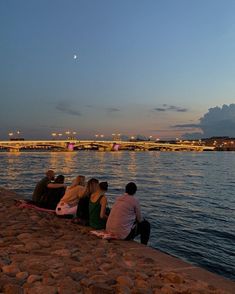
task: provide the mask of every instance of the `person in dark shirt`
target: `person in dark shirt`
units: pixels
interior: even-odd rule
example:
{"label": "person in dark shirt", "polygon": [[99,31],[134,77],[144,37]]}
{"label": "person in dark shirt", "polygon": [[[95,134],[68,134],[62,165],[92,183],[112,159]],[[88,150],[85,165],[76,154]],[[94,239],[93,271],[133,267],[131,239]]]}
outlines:
{"label": "person in dark shirt", "polygon": [[49,170],[46,172],[46,176],[43,179],[38,182],[34,190],[32,197],[32,202],[34,202],[36,204],[40,204],[42,201],[42,196],[46,194],[48,190],[48,188],[52,188],[53,189],[65,187],[65,185],[60,183],[53,183],[52,181],[54,180],[55,174],[53,170]]}
{"label": "person in dark shirt", "polygon": [[[55,210],[57,205],[60,201],[63,196],[64,196],[65,192],[65,188],[63,185],[62,187],[56,188],[52,188],[48,187],[46,192],[42,197],[41,201],[40,206],[48,209]],[[62,175],[58,175],[55,180],[54,183],[55,184],[64,184],[64,179],[66,178]]]}

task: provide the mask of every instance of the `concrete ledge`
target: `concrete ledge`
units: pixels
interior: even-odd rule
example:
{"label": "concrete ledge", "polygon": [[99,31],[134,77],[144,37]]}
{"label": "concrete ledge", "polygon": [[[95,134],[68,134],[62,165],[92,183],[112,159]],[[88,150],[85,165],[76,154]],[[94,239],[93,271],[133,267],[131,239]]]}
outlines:
{"label": "concrete ledge", "polygon": [[214,286],[232,293],[235,293],[235,282],[234,282],[219,275],[210,272],[204,269],[194,265],[190,264],[168,254],[162,252],[158,250],[144,246],[135,242],[130,243],[126,244],[125,242],[119,241],[114,242],[123,242],[119,245],[124,249],[125,247],[128,252],[133,252],[135,255],[148,257],[153,259],[155,264],[164,272],[173,272],[182,274],[187,274],[188,278],[195,280],[199,280],[206,283],[210,284]]}

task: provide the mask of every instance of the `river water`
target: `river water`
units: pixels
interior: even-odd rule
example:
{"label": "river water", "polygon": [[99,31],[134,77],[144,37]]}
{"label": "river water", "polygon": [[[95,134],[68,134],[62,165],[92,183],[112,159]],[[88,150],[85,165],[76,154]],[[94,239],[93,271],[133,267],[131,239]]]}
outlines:
{"label": "river water", "polygon": [[136,196],[140,201],[144,216],[151,222],[152,228],[151,233],[150,246],[156,248],[187,261],[229,278],[235,280],[235,152],[229,152],[132,152],[111,152],[80,151],[76,152],[32,152],[10,153],[0,152],[0,186],[13,189],[23,197],[30,198],[35,185],[44,175],[45,171],[50,168],[54,169],[57,174],[64,174],[68,185],[76,175],[81,174],[88,178],[95,177],[102,181],[106,179],[109,183],[108,200],[110,207],[117,196],[121,194],[127,182],[132,181],[137,182],[138,190]]}

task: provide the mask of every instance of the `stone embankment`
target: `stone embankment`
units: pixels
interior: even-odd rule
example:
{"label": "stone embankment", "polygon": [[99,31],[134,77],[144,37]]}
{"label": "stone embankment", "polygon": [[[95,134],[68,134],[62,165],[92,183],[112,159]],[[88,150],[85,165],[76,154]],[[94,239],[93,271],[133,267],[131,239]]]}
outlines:
{"label": "stone embankment", "polygon": [[69,220],[59,219],[54,215],[46,212],[42,212],[27,208],[20,208],[15,205],[13,199],[19,197],[13,192],[0,188],[0,215],[1,219],[0,230],[0,293],[13,294],[43,294],[106,293],[165,294],[182,293],[186,294],[207,293],[235,293],[235,283],[196,267],[163,253],[132,241],[110,241],[99,239],[89,233],[89,228],[84,227],[74,224]]}

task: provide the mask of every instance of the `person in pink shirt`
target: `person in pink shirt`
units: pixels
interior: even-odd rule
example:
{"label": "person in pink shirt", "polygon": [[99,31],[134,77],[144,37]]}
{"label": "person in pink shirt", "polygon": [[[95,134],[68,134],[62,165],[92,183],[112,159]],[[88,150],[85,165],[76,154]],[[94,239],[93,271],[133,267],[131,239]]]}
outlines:
{"label": "person in pink shirt", "polygon": [[117,198],[112,208],[106,224],[106,230],[114,235],[119,239],[128,240],[132,240],[138,235],[140,235],[141,243],[147,245],[149,239],[150,233],[150,223],[146,220],[142,219],[140,206],[138,200],[134,196],[137,190],[136,183],[131,182],[126,185],[125,192],[123,195]]}

